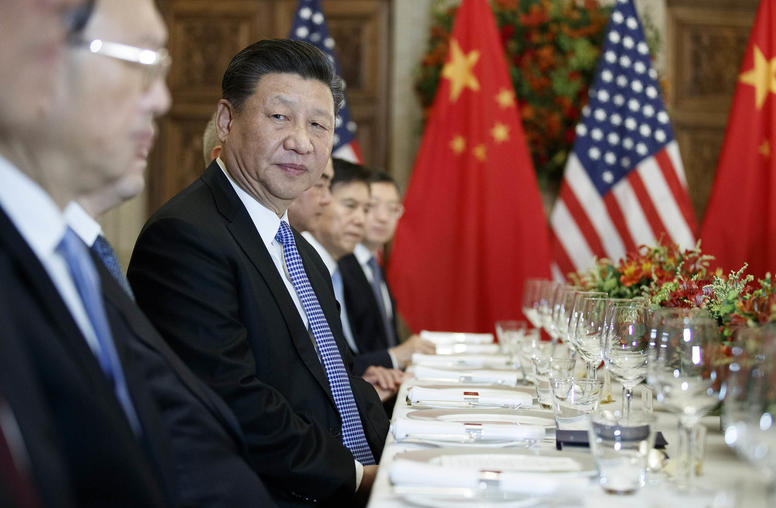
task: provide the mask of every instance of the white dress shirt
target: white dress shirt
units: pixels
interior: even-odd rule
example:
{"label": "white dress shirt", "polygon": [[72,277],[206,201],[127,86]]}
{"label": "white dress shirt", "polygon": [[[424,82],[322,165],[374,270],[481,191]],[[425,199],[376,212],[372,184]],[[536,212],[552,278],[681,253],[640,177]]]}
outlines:
{"label": "white dress shirt", "polygon": [[80,296],[70,275],[69,269],[64,257],[57,252],[57,248],[65,232],[67,225],[61,211],[51,198],[39,185],[1,156],[0,157],[0,205],[43,266],[68,309],[90,348],[98,357],[101,350],[97,337]]}
{"label": "white dress shirt", "polygon": [[65,207],[64,216],[66,222],[90,249],[93,246],[96,240],[103,232],[100,224],[93,218],[76,202],[71,202]]}
{"label": "white dress shirt", "polygon": [[[299,297],[284,267],[283,254],[283,246],[274,239],[279,229],[281,220],[288,222],[287,209],[280,219],[276,213],[261,204],[235,183],[220,157],[215,160],[242,202],[255,226],[260,237],[268,250],[289,294],[294,302],[305,327],[309,329],[309,322]],[[356,478],[356,491],[359,487],[363,476],[363,465],[355,460]]]}

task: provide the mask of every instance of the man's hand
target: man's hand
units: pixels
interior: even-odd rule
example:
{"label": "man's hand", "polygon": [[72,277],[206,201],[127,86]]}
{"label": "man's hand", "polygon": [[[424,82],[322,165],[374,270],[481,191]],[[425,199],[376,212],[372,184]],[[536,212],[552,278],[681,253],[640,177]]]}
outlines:
{"label": "man's hand", "polygon": [[401,344],[395,347],[390,349],[390,351],[399,364],[399,368],[404,368],[411,362],[412,354],[414,353],[429,354],[435,354],[436,350],[436,346],[433,343],[423,339],[419,335],[414,334]]}
{"label": "man's hand", "polygon": [[356,492],[354,500],[357,506],[361,507],[366,506],[376,475],[378,467],[377,465],[365,465],[363,468],[363,474],[360,486]]}
{"label": "man's hand", "polygon": [[362,377],[365,380],[374,386],[381,400],[384,401],[395,395],[404,378],[404,373],[397,369],[388,369],[378,366],[369,366]]}

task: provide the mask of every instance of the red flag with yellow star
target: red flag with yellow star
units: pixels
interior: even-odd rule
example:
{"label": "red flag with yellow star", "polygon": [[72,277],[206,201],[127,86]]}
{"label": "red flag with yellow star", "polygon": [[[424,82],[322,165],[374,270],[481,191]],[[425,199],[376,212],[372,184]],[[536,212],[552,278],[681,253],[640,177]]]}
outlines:
{"label": "red flag with yellow star", "polygon": [[773,160],[776,155],[776,51],[776,13],[774,0],[761,0],[744,58],[728,121],[724,144],[720,156],[711,196],[707,208],[701,234],[703,250],[715,256],[718,263],[725,271],[736,270],[745,263],[749,264],[749,272],[757,276],[776,271],[776,165]]}
{"label": "red flag with yellow star", "polygon": [[548,230],[536,179],[525,141],[514,93],[493,15],[486,0],[464,0],[459,8],[451,36],[449,53],[416,160],[405,199],[405,212],[398,226],[388,268],[388,276],[400,312],[411,329],[484,332],[491,331],[496,320],[520,318],[523,282],[527,277],[549,277]]}

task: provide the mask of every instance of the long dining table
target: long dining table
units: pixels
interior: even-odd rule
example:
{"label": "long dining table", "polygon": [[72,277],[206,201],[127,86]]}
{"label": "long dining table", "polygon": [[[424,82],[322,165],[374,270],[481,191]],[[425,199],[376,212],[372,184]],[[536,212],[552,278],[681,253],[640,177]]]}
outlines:
{"label": "long dining table", "polygon": [[[700,423],[706,427],[705,446],[694,491],[689,493],[678,490],[670,481],[671,458],[678,442],[678,429],[676,416],[662,410],[659,404],[655,403],[656,426],[668,443],[665,449],[668,459],[647,473],[645,485],[634,494],[626,495],[606,494],[599,484],[589,447],[564,447],[560,452],[556,448],[554,429],[548,427],[545,439],[527,446],[517,443],[508,443],[503,447],[481,446],[471,442],[464,446],[431,440],[413,439],[398,440],[389,432],[368,508],[392,508],[416,506],[441,506],[453,508],[466,506],[489,507],[526,506],[555,506],[661,508],[673,507],[764,508],[768,506],[767,481],[762,472],[737,456],[734,450],[726,445],[720,427],[720,417],[705,416]],[[405,465],[407,460],[423,463],[440,463],[439,458],[453,456],[456,464],[476,459],[477,467],[487,471],[499,469],[505,458],[528,463],[541,457],[570,457],[585,465],[587,473],[569,482],[569,486],[548,495],[494,496],[494,485],[484,486],[481,492],[464,489],[430,487],[423,489],[423,480],[414,486],[393,485],[389,473],[394,463]],[[437,380],[420,379],[408,376],[398,392],[392,416],[392,426],[402,419],[421,417],[431,422],[443,420],[456,412],[411,405],[406,398],[411,387],[454,387],[474,391],[487,388],[481,384],[454,382],[441,383]],[[541,421],[542,415],[548,421],[553,419],[553,410],[541,408],[534,399],[531,406],[514,409],[500,409],[501,413],[513,411],[515,415],[529,414]],[[511,388],[497,387],[532,394],[536,389],[529,384],[519,384]],[[610,404],[617,404],[618,386],[613,386],[611,392],[615,396]],[[492,458],[494,466],[489,468],[488,461]]]}

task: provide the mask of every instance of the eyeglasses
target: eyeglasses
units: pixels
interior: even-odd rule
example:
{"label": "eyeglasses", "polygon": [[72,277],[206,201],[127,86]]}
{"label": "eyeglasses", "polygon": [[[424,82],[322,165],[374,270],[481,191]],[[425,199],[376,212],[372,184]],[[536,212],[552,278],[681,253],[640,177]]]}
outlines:
{"label": "eyeglasses", "polygon": [[138,65],[143,71],[143,87],[147,90],[156,80],[165,78],[169,70],[172,60],[167,50],[163,48],[158,50],[147,49],[120,43],[105,41],[100,39],[88,40],[75,37],[70,39],[70,44],[75,47],[86,48],[90,53],[100,55]]}

